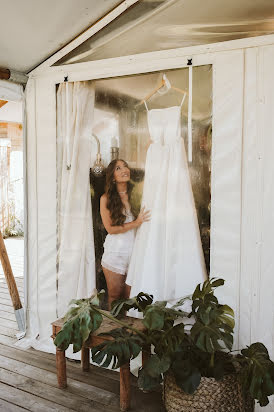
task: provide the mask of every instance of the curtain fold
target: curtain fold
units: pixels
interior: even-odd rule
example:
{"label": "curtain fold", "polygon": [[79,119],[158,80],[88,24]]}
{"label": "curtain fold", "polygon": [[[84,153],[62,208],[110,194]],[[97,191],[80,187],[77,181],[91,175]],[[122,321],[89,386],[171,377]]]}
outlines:
{"label": "curtain fold", "polygon": [[60,84],[57,94],[57,220],[57,247],[58,251],[57,258],[57,311],[58,317],[64,315],[71,299],[89,297],[96,285],[94,244],[89,179],[89,171],[92,160],[95,156],[92,138],[95,92],[93,82],[74,82],[76,83]]}

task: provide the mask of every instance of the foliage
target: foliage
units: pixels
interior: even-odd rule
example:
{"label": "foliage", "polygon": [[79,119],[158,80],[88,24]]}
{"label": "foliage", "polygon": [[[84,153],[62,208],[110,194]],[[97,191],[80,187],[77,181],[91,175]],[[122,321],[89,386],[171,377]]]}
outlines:
{"label": "foliage", "polygon": [[3,232],[3,237],[5,238],[19,236],[24,236],[24,232],[23,225],[19,219],[13,215],[10,215],[9,221],[9,225],[6,227],[5,228]]}
{"label": "foliage", "polygon": [[128,299],[122,299],[112,302],[112,309],[111,311],[113,315],[117,317],[121,313],[130,309],[136,309],[140,312],[143,312],[147,306],[151,304],[153,301],[153,296],[141,292],[135,297]]}
{"label": "foliage", "polygon": [[123,365],[131,359],[135,358],[139,354],[142,349],[142,341],[140,337],[132,332],[128,332],[125,328],[113,329],[110,333],[104,333],[104,335],[108,335],[112,336],[116,340],[112,341],[106,341],[96,347],[92,348],[92,357],[93,361],[105,367],[111,366],[114,369],[118,368]]}
{"label": "foliage", "polygon": [[[134,358],[142,351],[149,351],[153,349],[152,354],[139,371],[138,382],[139,387],[145,390],[152,390],[161,383],[166,373],[172,373],[178,385],[186,392],[192,394],[198,388],[202,376],[212,377],[219,381],[225,374],[237,373],[244,389],[263,406],[268,405],[268,396],[274,393],[274,364],[269,358],[268,351],[262,343],[256,343],[242,350],[238,355],[232,355],[234,320],[234,312],[229,306],[220,304],[214,293],[215,289],[223,285],[224,280],[212,278],[197,286],[191,298],[192,304],[190,312],[184,312],[182,308],[188,297],[182,299],[172,306],[166,301],[158,301],[153,304],[153,296],[142,292],[135,297],[128,299],[124,299],[113,302],[111,315],[99,309],[101,293],[88,299],[72,301],[73,306],[67,314],[65,323],[55,340],[55,344],[62,349],[66,349],[71,342],[75,351],[80,350],[83,342],[88,338],[89,334],[99,328],[102,321],[102,316],[108,316],[121,327],[113,330],[109,334],[114,340],[104,342],[91,350],[93,361],[105,367],[117,368]],[[121,314],[133,308],[142,313],[143,317],[142,321],[146,329],[146,334],[130,326],[120,319]]]}
{"label": "foliage", "polygon": [[55,345],[65,351],[72,342],[73,345],[73,352],[78,352],[81,348],[83,344],[88,338],[91,332],[96,331],[100,326],[102,322],[102,314],[98,310],[101,297],[102,297],[103,291],[99,292],[101,293],[95,295],[88,299],[71,300],[70,304],[74,306],[66,313],[64,325],[61,330],[57,335],[54,341]]}
{"label": "foliage", "polygon": [[9,217],[6,228],[5,226],[3,232],[3,237],[5,238],[17,236],[23,236],[24,234],[24,230],[23,223],[17,217],[15,214],[15,205],[14,201],[8,201],[8,205]]}
{"label": "foliage", "polygon": [[210,281],[206,280],[202,286],[198,285],[197,286],[192,297],[192,314],[196,321],[191,330],[191,336],[197,347],[205,352],[212,353],[223,348],[221,345],[230,350],[232,349],[233,341],[233,330],[235,325],[234,318],[234,311],[227,305],[220,305],[213,293],[215,288],[223,285],[224,281],[220,279]]}
{"label": "foliage", "polygon": [[258,400],[261,406],[266,406],[268,403],[268,397],[274,393],[274,363],[270,360],[268,352],[265,346],[261,343],[255,343],[244,349],[241,350],[242,357],[240,356],[237,358],[242,365],[241,369],[240,378],[243,385],[244,389],[249,391],[252,397]]}

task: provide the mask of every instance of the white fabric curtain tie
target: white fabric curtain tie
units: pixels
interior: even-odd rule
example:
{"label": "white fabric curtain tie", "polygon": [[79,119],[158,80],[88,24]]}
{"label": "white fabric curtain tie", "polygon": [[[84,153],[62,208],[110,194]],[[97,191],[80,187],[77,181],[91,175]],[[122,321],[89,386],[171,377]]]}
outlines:
{"label": "white fabric curtain tie", "polygon": [[193,79],[192,72],[192,63],[190,60],[189,69],[189,86],[188,105],[188,161],[191,162],[192,162],[192,77]]}
{"label": "white fabric curtain tie", "polygon": [[70,144],[70,139],[69,120],[69,87],[68,82],[64,83],[66,84],[66,137],[67,155],[67,170],[70,170],[71,168],[71,163]]}

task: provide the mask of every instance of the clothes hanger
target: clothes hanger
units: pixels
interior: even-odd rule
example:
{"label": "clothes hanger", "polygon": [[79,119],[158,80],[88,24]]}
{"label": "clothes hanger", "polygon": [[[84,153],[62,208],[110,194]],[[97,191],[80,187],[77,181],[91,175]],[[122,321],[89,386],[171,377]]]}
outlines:
{"label": "clothes hanger", "polygon": [[[145,104],[147,110],[148,110],[146,102],[156,93],[159,92],[162,87],[167,86],[167,90],[172,89],[177,91],[185,95],[188,95],[188,160],[190,164],[192,161],[192,83],[193,79],[192,74],[192,59],[188,59],[188,63],[187,63],[189,70],[189,91],[174,87],[170,83],[165,74],[163,74],[162,78],[161,83],[146,96],[141,102],[136,105],[136,107],[142,104]],[[182,101],[184,101],[184,96]]]}
{"label": "clothes hanger", "polygon": [[168,90],[171,89],[172,89],[179,92],[183,94],[188,94],[188,91],[172,86],[168,80],[165,74],[163,74],[160,84],[153,89],[143,100],[136,105],[137,106],[138,106],[145,103],[146,102],[163,87],[167,85],[168,85]]}

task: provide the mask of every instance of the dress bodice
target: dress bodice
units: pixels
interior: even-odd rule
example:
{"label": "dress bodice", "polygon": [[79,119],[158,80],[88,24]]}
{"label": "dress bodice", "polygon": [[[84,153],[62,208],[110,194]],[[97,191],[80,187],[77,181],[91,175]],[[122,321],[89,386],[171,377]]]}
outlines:
{"label": "dress bodice", "polygon": [[[104,250],[110,253],[115,253],[119,255],[130,255],[132,251],[135,235],[135,229],[132,229],[126,232],[117,234],[107,234],[104,244]],[[131,211],[124,208],[123,212],[126,217],[125,223],[129,223],[133,221],[134,217]]]}
{"label": "dress bodice", "polygon": [[148,110],[148,124],[150,136],[153,143],[158,143],[162,145],[171,145],[181,139],[181,106],[173,106],[168,108],[158,109],[152,109]]}
{"label": "dress bodice", "polygon": [[134,219],[134,217],[130,209],[128,209],[124,208],[124,214],[126,217],[125,223],[129,223],[133,221]]}

